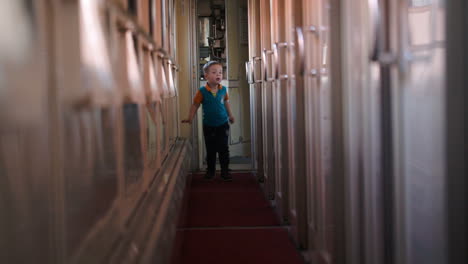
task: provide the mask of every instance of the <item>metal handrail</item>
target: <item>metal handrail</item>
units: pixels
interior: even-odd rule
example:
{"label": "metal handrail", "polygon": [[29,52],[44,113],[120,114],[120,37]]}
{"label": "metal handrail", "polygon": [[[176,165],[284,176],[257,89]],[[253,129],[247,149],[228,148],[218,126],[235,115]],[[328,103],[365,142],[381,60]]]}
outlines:
{"label": "metal handrail", "polygon": [[[305,45],[306,45],[305,41],[304,32],[302,27],[296,27],[295,32],[297,46],[298,58],[296,63],[296,67],[298,70],[301,76],[307,75],[315,77],[328,74],[326,68],[322,68],[318,69],[314,68],[310,69],[306,69],[305,56],[306,58],[305,49]],[[317,27],[313,25],[305,27],[305,32],[314,34],[317,38],[321,36],[323,31],[328,30],[323,27]]]}
{"label": "metal handrail", "polygon": [[279,52],[280,48],[288,48],[290,45],[290,43],[284,42],[278,42],[280,43],[275,43],[273,44],[274,64],[274,68],[273,73],[274,77],[272,77],[276,80],[285,80],[289,79],[289,78],[288,74],[280,74],[279,71],[279,61],[280,57]]}
{"label": "metal handrail", "polygon": [[[253,58],[252,56],[252,61],[253,77],[254,83],[261,83],[264,81],[261,78],[259,79],[256,78],[255,70],[255,66],[257,61],[262,61],[262,59],[263,58],[254,56]],[[261,73],[260,74],[261,76]]]}
{"label": "metal handrail", "polygon": [[263,73],[263,80],[266,82],[270,82],[276,80],[273,78],[268,77],[268,64],[267,66],[268,59],[268,55],[274,54],[273,53],[273,51],[264,49],[262,53],[263,67],[262,71]]}

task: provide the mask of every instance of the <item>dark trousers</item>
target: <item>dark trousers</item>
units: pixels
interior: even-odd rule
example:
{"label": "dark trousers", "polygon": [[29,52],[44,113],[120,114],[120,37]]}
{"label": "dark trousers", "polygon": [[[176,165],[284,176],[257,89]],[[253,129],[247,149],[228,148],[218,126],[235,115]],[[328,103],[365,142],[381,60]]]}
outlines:
{"label": "dark trousers", "polygon": [[204,134],[205,144],[207,152],[206,160],[208,168],[208,172],[214,173],[216,168],[216,153],[220,154],[219,155],[219,159],[222,173],[227,173],[229,165],[229,152],[228,141],[229,131],[230,127],[228,122],[218,127],[214,127],[203,125],[203,130]]}

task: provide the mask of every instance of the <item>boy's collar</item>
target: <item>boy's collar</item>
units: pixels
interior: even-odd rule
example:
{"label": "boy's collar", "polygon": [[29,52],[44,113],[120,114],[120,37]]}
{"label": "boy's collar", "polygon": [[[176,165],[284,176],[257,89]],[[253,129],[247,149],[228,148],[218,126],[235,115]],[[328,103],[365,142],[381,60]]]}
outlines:
{"label": "boy's collar", "polygon": [[[205,85],[205,87],[206,89],[211,92],[211,88],[208,83]],[[222,85],[220,84],[218,84],[218,90],[221,90],[222,89]]]}

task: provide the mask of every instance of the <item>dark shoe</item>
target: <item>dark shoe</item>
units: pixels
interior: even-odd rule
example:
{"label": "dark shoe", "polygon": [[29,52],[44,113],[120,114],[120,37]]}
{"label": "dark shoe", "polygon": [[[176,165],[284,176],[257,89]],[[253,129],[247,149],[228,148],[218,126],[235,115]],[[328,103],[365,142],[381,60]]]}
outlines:
{"label": "dark shoe", "polygon": [[222,172],[221,177],[223,180],[223,181],[230,182],[233,180],[231,175],[228,173],[223,173]]}
{"label": "dark shoe", "polygon": [[207,172],[204,177],[205,180],[210,180],[214,179],[215,175],[215,173],[213,172]]}

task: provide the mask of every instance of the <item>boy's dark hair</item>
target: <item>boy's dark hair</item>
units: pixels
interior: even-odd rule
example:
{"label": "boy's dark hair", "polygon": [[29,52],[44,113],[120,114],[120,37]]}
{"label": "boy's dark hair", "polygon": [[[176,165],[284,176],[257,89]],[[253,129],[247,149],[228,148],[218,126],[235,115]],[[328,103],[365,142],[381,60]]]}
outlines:
{"label": "boy's dark hair", "polygon": [[207,73],[210,67],[214,65],[220,65],[222,68],[222,63],[217,61],[210,61],[206,63],[203,67],[203,72],[206,73]]}

